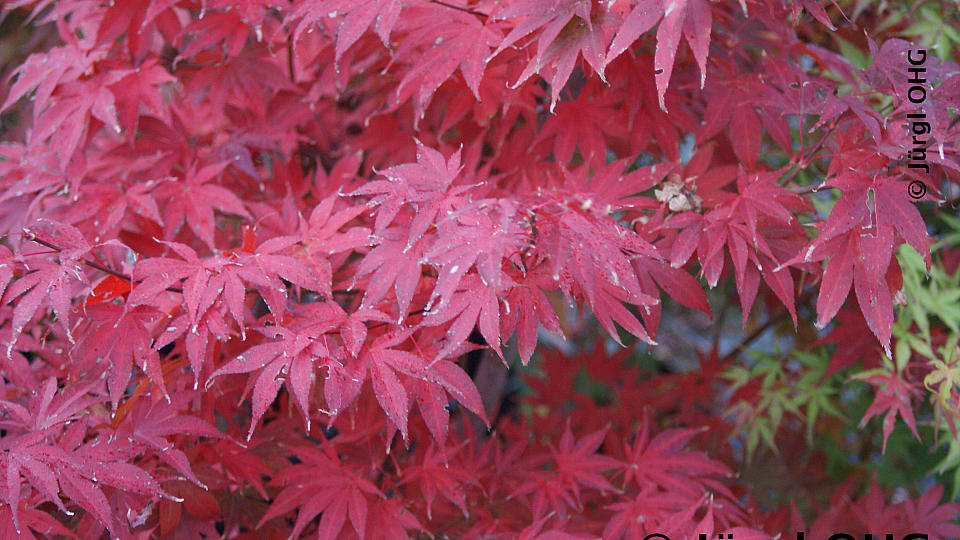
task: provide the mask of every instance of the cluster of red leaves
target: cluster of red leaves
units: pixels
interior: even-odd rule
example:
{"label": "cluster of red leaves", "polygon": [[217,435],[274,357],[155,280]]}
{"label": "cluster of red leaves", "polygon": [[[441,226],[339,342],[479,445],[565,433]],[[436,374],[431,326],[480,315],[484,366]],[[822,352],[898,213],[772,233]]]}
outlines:
{"label": "cluster of red leaves", "polygon": [[[661,292],[685,306],[711,312],[694,267],[711,287],[732,274],[745,321],[758,295],[783,304],[797,325],[796,299],[803,282],[819,282],[816,324],[827,325],[853,292],[863,318],[881,346],[888,350],[899,271],[893,250],[905,241],[930,259],[924,224],[890,165],[909,147],[903,41],[868,42],[876,62],[866,71],[803,39],[797,26],[820,32],[831,19],[815,1],[567,0],[468,1],[223,0],[14,0],[3,11],[29,12],[33,25],[54,25],[61,43],[19,64],[0,111],[19,109],[30,127],[22,140],[0,144],[0,395],[0,528],[5,536],[234,537],[402,538],[418,533],[461,538],[638,538],[657,530],[676,537],[731,532],[745,540],[799,527],[799,518],[758,508],[731,476],[722,418],[710,412],[718,380],[652,380],[647,398],[621,388],[612,407],[576,398],[564,358],[547,358],[548,379],[530,405],[546,417],[530,426],[513,414],[488,419],[485,398],[463,366],[464,355],[480,348],[504,359],[510,339],[526,364],[537,346],[539,327],[562,337],[557,298],[588,309],[618,344],[618,326],[651,345],[661,319]],[[939,505],[938,491],[887,506],[879,489],[852,503],[850,487],[812,529],[837,525],[845,507],[898,529],[955,537],[954,504]],[[936,174],[956,181],[958,141],[948,110],[960,97],[958,68],[931,60],[928,105],[937,152],[927,154]],[[826,186],[842,192],[829,216],[817,221],[804,187],[791,184],[798,170],[830,155]],[[622,359],[594,358],[589,369],[613,382],[630,380]],[[673,409],[676,428],[664,429],[637,412]],[[869,105],[887,95],[898,107],[883,118]],[[471,415],[496,428],[492,435],[475,432]],[[812,218],[819,233],[810,241],[799,217]],[[778,166],[764,156],[773,147],[788,159]],[[797,151],[789,119],[800,120]],[[804,147],[812,119],[817,143]],[[840,97],[837,78],[856,90]]]}

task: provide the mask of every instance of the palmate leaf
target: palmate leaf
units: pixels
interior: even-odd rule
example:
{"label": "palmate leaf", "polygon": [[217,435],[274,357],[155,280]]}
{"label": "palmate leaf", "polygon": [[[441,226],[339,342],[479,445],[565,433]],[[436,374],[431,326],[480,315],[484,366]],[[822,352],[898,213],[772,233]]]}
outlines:
{"label": "palmate leaf", "polygon": [[466,505],[465,486],[470,485],[479,488],[479,483],[467,468],[458,464],[451,465],[450,462],[462,448],[466,441],[451,448],[443,448],[443,441],[439,441],[428,447],[421,464],[405,469],[399,484],[416,483],[417,487],[422,491],[427,503],[427,518],[431,518],[431,508],[438,493],[455,505],[466,516],[470,515]]}
{"label": "palmate leaf", "polygon": [[443,303],[428,312],[421,323],[426,326],[438,326],[450,322],[446,335],[445,344],[438,354],[438,358],[445,358],[466,341],[475,326],[479,328],[480,332],[490,347],[502,358],[500,331],[500,303],[495,290],[481,283],[481,278],[472,274],[461,281],[461,290],[452,296],[452,300]]}
{"label": "palmate leaf", "polygon": [[410,225],[410,234],[407,240],[407,246],[411,245],[420,238],[440,211],[450,207],[462,200],[462,194],[471,186],[453,186],[462,169],[460,150],[456,151],[447,159],[437,150],[428,147],[417,141],[417,163],[405,163],[380,171],[387,180],[379,180],[367,183],[348,195],[370,197],[370,205],[375,205],[379,207],[376,215],[374,233],[379,234],[392,223],[403,206],[412,206],[418,211]]}
{"label": "palmate leaf", "polygon": [[659,26],[656,34],[657,44],[655,59],[655,75],[660,108],[666,110],[664,96],[673,71],[681,34],[686,40],[692,49],[700,69],[700,86],[703,87],[706,76],[706,62],[709,50],[712,19],[709,2],[702,0],[639,0],[624,20],[612,42],[605,61],[607,63],[625,51],[634,40],[648,31],[659,21]]}
{"label": "palmate leaf", "polygon": [[[800,254],[783,264],[829,259],[824,271],[817,307],[817,324],[822,327],[835,315],[842,305],[852,285],[862,312],[869,327],[889,356],[893,319],[892,288],[899,288],[899,267],[894,256],[894,249],[903,239],[923,256],[929,268],[929,253],[930,241],[918,211],[904,196],[903,185],[892,177],[879,175],[873,178],[854,172],[844,172],[827,181],[827,185],[841,190],[841,196],[832,209],[826,221],[819,224],[820,233]],[[868,198],[872,193],[875,204],[868,206]]]}
{"label": "palmate leaf", "polygon": [[397,323],[401,324],[406,318],[414,294],[422,278],[422,262],[426,241],[416,241],[412,245],[408,244],[408,230],[402,227],[391,227],[378,235],[378,244],[365,255],[354,275],[352,287],[357,281],[369,275],[369,284],[365,287],[361,308],[377,306],[392,287],[395,293],[390,300],[396,299],[397,313]]}
{"label": "palmate leaf", "polygon": [[[6,433],[0,442],[4,451],[0,457],[0,466],[5,472],[5,482],[0,491],[0,500],[9,507],[15,528],[20,531],[19,511],[21,498],[21,484],[25,479],[43,499],[54,504],[67,515],[73,515],[61,499],[60,494],[89,513],[103,526],[115,534],[123,529],[123,525],[114,519],[107,499],[100,484],[131,492],[156,497],[170,497],[149,474],[127,461],[139,454],[131,440],[101,435],[81,445],[86,428],[82,422],[75,422],[86,408],[101,401],[88,393],[95,385],[74,386],[69,392],[58,392],[56,378],[48,378],[26,405],[0,399],[0,407],[9,418],[0,422]],[[49,440],[65,427],[65,431],[58,445]]]}
{"label": "palmate leaf", "polygon": [[544,291],[552,288],[554,284],[544,270],[527,272],[522,281],[512,288],[508,296],[503,302],[504,312],[501,322],[502,335],[507,336],[515,331],[517,338],[517,348],[524,365],[529,362],[537,343],[538,326],[542,325],[545,329],[562,338],[564,334],[556,313]]}
{"label": "palmate leaf", "polygon": [[185,435],[201,436],[210,439],[223,439],[225,435],[206,422],[194,416],[183,413],[183,406],[190,401],[194,394],[190,392],[179,392],[171,395],[169,401],[165,399],[139,399],[131,404],[128,412],[121,421],[114,437],[119,437],[128,442],[139,444],[155,453],[165,463],[179,473],[187,480],[201,487],[204,486],[195,474],[185,453],[171,442],[175,437]]}
{"label": "palmate leaf", "polygon": [[404,5],[400,0],[364,0],[347,2],[342,0],[309,0],[298,4],[287,16],[286,21],[297,20],[292,36],[295,41],[320,20],[331,19],[336,28],[335,60],[339,62],[345,51],[357,41],[372,24],[376,32],[385,45],[388,45],[392,30]]}
{"label": "palmate leaf", "polygon": [[505,265],[516,267],[515,262],[528,237],[527,225],[521,217],[521,207],[512,201],[483,199],[462,204],[447,212],[445,217],[436,224],[437,234],[432,246],[423,255],[426,262],[437,269],[438,276],[427,306],[442,309],[465,277],[475,275],[483,286],[496,291],[508,286]]}
{"label": "palmate leaf", "polygon": [[292,448],[300,460],[300,464],[288,467],[273,480],[276,485],[285,486],[259,524],[299,507],[296,521],[291,534],[296,537],[320,513],[317,529],[318,540],[331,540],[341,537],[343,527],[349,527],[361,538],[393,538],[405,535],[405,530],[423,530],[422,526],[410,512],[398,505],[394,499],[385,498],[381,491],[355,467],[342,462],[332,445],[325,441],[318,447],[298,447]]}
{"label": "palmate leaf", "polygon": [[160,369],[160,358],[153,346],[152,329],[166,317],[161,311],[147,306],[137,306],[131,309],[112,303],[100,303],[83,308],[84,323],[80,330],[81,336],[73,350],[74,357],[94,370],[105,370],[108,375],[107,384],[112,407],[116,408],[128,385],[133,365],[138,366],[165,395],[166,389]]}
{"label": "palmate leaf", "polygon": [[608,216],[595,216],[564,207],[551,212],[539,213],[536,226],[538,236],[537,251],[545,258],[553,279],[569,298],[574,284],[579,288],[592,310],[608,333],[620,344],[619,338],[613,325],[614,321],[642,340],[652,344],[653,340],[635,316],[627,310],[624,304],[632,304],[643,308],[658,304],[657,290],[644,291],[630,260],[637,257],[661,258],[656,248],[630,230],[626,230]]}
{"label": "palmate leaf", "polygon": [[[73,341],[71,321],[71,309],[73,297],[84,292],[89,283],[80,262],[96,247],[88,242],[84,234],[75,227],[55,221],[43,219],[38,221],[25,231],[28,237],[58,248],[58,262],[53,262],[45,258],[22,253],[17,256],[30,271],[21,278],[9,284],[2,298],[6,301],[15,301],[12,319],[13,333],[6,352],[9,357],[18,335],[39,309],[50,307],[66,332],[68,340]],[[118,244],[115,240],[104,244]]]}
{"label": "palmate leaf", "polygon": [[[425,393],[434,394],[428,398],[436,399],[441,389],[455,399],[463,406],[479,416],[483,421],[488,423],[480,396],[474,383],[458,365],[439,356],[429,362],[418,354],[394,348],[412,336],[414,330],[406,329],[384,334],[374,340],[360,357],[360,380],[369,378],[378,402],[390,421],[401,433],[405,440],[408,436],[408,426],[407,415],[412,404],[409,396],[408,385],[413,385],[418,396],[426,398]],[[446,435],[446,418],[434,418],[430,425],[435,437],[442,441]],[[430,408],[428,414],[438,414]],[[424,384],[429,385],[429,390],[423,388]]]}
{"label": "palmate leaf", "polygon": [[579,439],[575,439],[568,423],[557,447],[551,449],[552,471],[531,471],[526,475],[527,479],[517,487],[511,496],[527,496],[533,499],[534,515],[542,515],[549,512],[557,512],[561,519],[571,510],[578,511],[582,509],[580,497],[581,488],[586,489],[614,490],[616,489],[602,473],[621,465],[616,459],[596,452],[603,441],[605,430],[590,433]]}
{"label": "palmate leaf", "polygon": [[882,451],[885,451],[887,441],[893,430],[897,414],[899,414],[916,438],[920,440],[916,425],[916,421],[911,404],[911,397],[920,393],[915,388],[896,374],[879,370],[857,374],[856,377],[872,385],[875,391],[875,399],[865,413],[859,424],[861,428],[874,416],[885,412],[882,426],[883,438]]}
{"label": "palmate leaf", "polygon": [[[553,114],[547,118],[537,136],[537,141],[545,140],[553,142],[553,155],[560,164],[568,164],[577,148],[586,161],[597,166],[605,163],[606,156],[607,138],[625,136],[623,126],[608,121],[609,115],[617,110],[621,97],[613,94],[599,98],[589,89],[583,90],[577,100],[558,104]],[[621,189],[629,188],[640,192],[635,182],[623,182],[622,176],[624,161],[618,161],[615,165],[601,169],[605,174],[598,172],[591,178],[592,188],[601,183],[610,183],[615,177]],[[600,197],[585,197],[584,201],[605,198],[612,195],[608,189],[587,189]],[[588,167],[581,167],[577,172],[582,183],[588,176]],[[607,201],[596,200],[587,207],[595,204],[602,209]],[[569,184],[571,179],[567,178],[565,184]]]}
{"label": "palmate leaf", "polygon": [[644,423],[632,444],[624,446],[625,462],[622,466],[624,483],[634,483],[641,488],[655,486],[664,491],[674,493],[694,500],[710,486],[709,477],[724,477],[732,472],[726,465],[708,458],[700,453],[684,450],[698,433],[695,429],[670,429],[651,436],[649,421],[645,418]]}
{"label": "palmate leaf", "polygon": [[591,0],[555,0],[549,10],[543,10],[541,2],[537,0],[513,2],[494,14],[494,19],[522,18],[520,23],[505,37],[494,52],[495,56],[521,38],[536,30],[538,34],[536,40],[536,49],[523,71],[512,85],[515,89],[534,74],[546,71],[551,90],[550,112],[553,112],[561,91],[564,87],[581,55],[602,78],[606,62],[604,55],[619,18],[603,9],[593,14]]}
{"label": "palmate leaf", "polygon": [[349,516],[350,525],[361,538],[365,535],[368,517],[369,497],[383,497],[374,484],[360,475],[358,469],[342,464],[335,451],[328,443],[318,448],[303,447],[292,449],[303,463],[286,468],[273,482],[279,485],[288,485],[275,500],[270,509],[261,520],[261,524],[294,508],[300,507],[292,535],[297,536],[316,515],[322,513],[318,529],[318,540],[337,539]]}
{"label": "palmate leaf", "polygon": [[247,373],[257,371],[256,377],[251,377],[253,413],[247,434],[248,441],[252,437],[254,429],[281,387],[285,385],[292,393],[300,410],[304,416],[307,432],[310,428],[310,412],[309,399],[315,368],[325,365],[339,364],[332,351],[324,344],[326,335],[347,321],[347,314],[335,302],[306,305],[296,314],[298,320],[287,326],[257,327],[258,332],[275,340],[255,345],[212,373],[207,384],[212,385],[215,378],[223,375]]}
{"label": "palmate leaf", "polygon": [[227,189],[213,182],[228,164],[224,162],[206,165],[201,167],[194,163],[181,181],[171,180],[160,184],[154,191],[155,200],[164,200],[166,211],[164,222],[164,231],[167,239],[172,239],[181,226],[186,223],[196,235],[210,247],[214,248],[214,210],[250,218],[242,201]]}
{"label": "palmate leaf", "polygon": [[[281,318],[286,311],[287,290],[281,278],[305,289],[322,291],[330,286],[318,281],[305,264],[291,256],[279,253],[298,242],[297,237],[276,237],[251,249],[251,253],[241,250],[222,256],[215,256],[201,259],[192,247],[178,242],[161,242],[180,257],[155,257],[139,261],[134,268],[133,275],[142,280],[131,291],[127,300],[131,306],[158,306],[166,302],[172,287],[182,282],[180,290],[184,315],[172,321],[157,348],[163,346],[181,336],[204,341],[213,333],[222,340],[228,332],[225,323],[220,323],[213,329],[203,322],[205,314],[221,304],[239,326],[241,337],[245,339],[245,325],[248,309],[244,304],[248,284],[259,293],[276,318]],[[194,375],[199,378],[206,364],[197,349],[187,349]]]}
{"label": "palmate leaf", "polygon": [[433,95],[458,69],[464,81],[477,100],[481,100],[479,87],[485,68],[490,60],[490,51],[502,41],[502,35],[496,25],[485,24],[474,15],[435,4],[420,8],[410,8],[405,13],[405,23],[413,27],[396,50],[394,61],[412,64],[396,88],[397,103],[401,103],[410,97],[414,99],[416,117],[422,119]]}

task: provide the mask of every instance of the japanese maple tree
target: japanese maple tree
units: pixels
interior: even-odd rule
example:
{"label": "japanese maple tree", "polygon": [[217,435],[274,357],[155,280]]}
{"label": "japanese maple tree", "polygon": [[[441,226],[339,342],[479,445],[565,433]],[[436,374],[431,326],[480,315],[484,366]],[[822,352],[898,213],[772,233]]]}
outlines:
{"label": "japanese maple tree", "polygon": [[11,538],[641,539],[653,538],[825,538],[834,533],[960,538],[960,222],[954,214],[960,195],[960,15],[956,2],[830,0],[5,0],[0,7],[0,538]]}

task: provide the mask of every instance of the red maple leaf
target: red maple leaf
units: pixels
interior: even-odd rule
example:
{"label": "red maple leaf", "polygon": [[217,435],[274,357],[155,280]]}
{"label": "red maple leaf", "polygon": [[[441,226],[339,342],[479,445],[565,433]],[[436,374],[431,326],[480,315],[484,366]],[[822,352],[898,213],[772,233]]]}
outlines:
{"label": "red maple leaf", "polygon": [[500,334],[500,302],[495,290],[482,284],[477,274],[471,274],[460,281],[461,287],[457,293],[450,295],[452,299],[444,302],[428,312],[420,324],[427,326],[438,326],[452,321],[446,333],[446,343],[438,354],[438,358],[446,358],[467,340],[475,325],[479,327],[481,333],[489,346],[502,358]]}
{"label": "red maple leaf", "polygon": [[[31,271],[9,285],[4,296],[8,301],[20,297],[13,310],[12,323],[12,337],[8,345],[8,357],[17,338],[39,308],[50,306],[65,329],[68,339],[73,342],[70,320],[72,298],[83,290],[76,285],[90,286],[79,262],[94,248],[79,230],[71,226],[45,219],[37,222],[29,229],[24,229],[27,234],[49,246],[60,248],[58,252],[59,264],[45,258],[31,257],[29,253],[20,253],[19,257]],[[107,244],[116,244],[113,240]]]}
{"label": "red maple leaf", "polygon": [[357,281],[368,276],[368,284],[365,288],[360,308],[376,306],[392,287],[396,298],[397,324],[401,324],[407,317],[410,305],[422,276],[422,260],[425,241],[418,241],[409,246],[407,230],[402,227],[391,227],[378,235],[378,245],[367,253],[354,274],[350,287],[356,286]]}
{"label": "red maple leaf", "polygon": [[664,97],[674,66],[676,55],[682,34],[692,49],[700,70],[700,83],[703,88],[707,71],[706,62],[709,50],[712,19],[709,3],[705,0],[640,0],[636,5],[618,30],[605,61],[607,63],[627,49],[632,42],[660,21],[656,36],[657,42],[655,57],[655,76],[660,106],[665,111]]}
{"label": "red maple leaf", "polygon": [[458,68],[466,84],[477,100],[481,99],[479,87],[492,49],[501,42],[502,37],[497,26],[483,23],[475,15],[435,4],[427,6],[407,9],[405,24],[412,26],[394,54],[393,61],[411,64],[397,86],[395,93],[398,104],[413,96],[415,107],[415,119],[422,119],[433,95],[440,86],[451,77]]}
{"label": "red maple leaf", "polygon": [[291,534],[295,538],[317,515],[322,513],[318,526],[318,540],[333,540],[340,537],[340,533],[349,516],[350,525],[360,538],[365,538],[367,533],[376,534],[375,531],[367,531],[370,497],[377,497],[379,502],[383,496],[374,484],[364,477],[356,467],[342,463],[333,446],[325,442],[319,448],[309,447],[297,447],[291,448],[300,460],[299,464],[289,466],[273,477],[272,484],[284,486],[260,521],[258,528],[269,520],[287,513],[295,508],[299,509]]}
{"label": "red maple leaf", "polygon": [[503,303],[504,307],[501,330],[504,336],[511,335],[515,329],[519,354],[524,364],[528,363],[537,343],[538,326],[542,325],[545,329],[561,337],[565,336],[555,311],[544,291],[553,286],[553,282],[547,276],[544,269],[527,272],[522,281],[512,288]]}
{"label": "red maple leaf", "polygon": [[[495,291],[507,285],[504,263],[510,259],[516,268],[516,256],[527,238],[526,223],[520,218],[518,205],[511,201],[486,199],[460,205],[436,223],[437,234],[431,246],[423,255],[424,261],[437,268],[438,278],[427,305],[428,311],[438,299],[436,309],[442,309],[450,299],[464,278],[470,275],[477,275],[483,286]],[[476,269],[475,274],[468,271]]]}
{"label": "red maple leaf", "polygon": [[195,474],[186,455],[173,441],[177,437],[189,435],[200,436],[212,439],[219,439],[227,437],[202,419],[183,413],[183,406],[191,400],[195,394],[188,392],[178,392],[170,395],[169,401],[150,397],[128,402],[128,412],[120,419],[114,437],[139,444],[155,453],[158,457],[185,478],[198,486],[204,487]]}
{"label": "red maple leaf", "polygon": [[871,330],[888,352],[893,320],[892,294],[886,278],[888,271],[895,262],[893,256],[897,238],[902,238],[923,255],[929,266],[929,241],[919,212],[907,199],[907,194],[902,184],[892,177],[878,175],[872,179],[854,171],[840,173],[825,184],[840,189],[841,196],[832,209],[826,221],[819,225],[820,233],[803,251],[784,265],[800,260],[812,261],[830,258],[824,271],[817,307],[817,324],[822,327],[833,317],[842,305],[852,284],[862,312]]}
{"label": "red maple leaf", "polygon": [[368,182],[353,192],[349,196],[372,196],[368,204],[377,207],[374,229],[375,234],[380,234],[393,222],[401,208],[408,205],[416,209],[416,214],[410,224],[410,233],[407,243],[409,247],[424,234],[441,210],[447,209],[463,199],[460,194],[474,186],[451,186],[462,170],[460,149],[455,152],[446,160],[440,152],[417,141],[417,162],[397,165],[379,172],[387,179]]}
{"label": "red maple leaf", "polygon": [[[576,148],[586,162],[597,166],[606,164],[607,138],[622,137],[627,133],[621,124],[609,122],[609,116],[619,109],[621,96],[612,93],[598,97],[595,92],[588,88],[581,91],[577,99],[560,103],[552,115],[548,116],[534,143],[553,140],[553,154],[558,163],[564,165],[570,162]],[[597,173],[591,181],[599,183],[603,177]],[[587,177],[587,167],[582,167],[582,176]],[[603,84],[592,80],[587,84]]]}
{"label": "red maple leaf", "polygon": [[310,428],[310,417],[309,396],[316,365],[336,361],[325,343],[325,335],[337,328],[347,319],[346,313],[334,302],[306,304],[297,314],[299,320],[288,326],[257,327],[258,332],[276,340],[255,345],[212,373],[208,385],[218,376],[259,371],[255,379],[251,376],[252,390],[252,417],[247,436],[248,441],[252,436],[254,429],[281,387],[286,385],[293,395],[296,403],[304,417],[308,432]]}
{"label": "red maple leaf", "polygon": [[529,471],[527,480],[517,487],[512,496],[532,495],[534,516],[541,516],[550,511],[556,511],[561,519],[566,515],[568,507],[577,510],[582,510],[580,487],[606,491],[617,491],[602,473],[620,466],[620,462],[608,456],[597,453],[606,433],[606,429],[591,433],[577,440],[573,437],[569,421],[556,449],[551,446],[552,463],[554,467],[552,471]]}
{"label": "red maple leaf", "polygon": [[165,313],[149,306],[137,306],[130,308],[112,303],[100,303],[83,307],[83,325],[79,329],[81,337],[73,349],[73,356],[92,370],[106,371],[107,375],[107,385],[113,408],[116,408],[129,383],[133,365],[137,366],[166,394],[158,353],[152,346],[152,331],[154,326],[165,318]]}
{"label": "red maple leaf", "polygon": [[634,315],[625,307],[624,303],[645,307],[659,303],[658,298],[643,290],[631,263],[634,257],[660,257],[656,249],[633,231],[623,228],[609,216],[596,216],[565,208],[558,211],[537,213],[536,226],[538,238],[536,246],[539,253],[546,258],[554,279],[569,298],[574,283],[581,289],[592,310],[608,333],[619,343],[619,338],[613,324],[613,320],[642,340],[653,344],[652,339]]}
{"label": "red maple leaf", "polygon": [[389,47],[390,35],[404,4],[401,0],[360,0],[346,2],[342,0],[310,0],[297,4],[286,17],[285,23],[296,20],[292,35],[294,41],[298,41],[303,33],[309,31],[317,22],[327,20],[336,25],[335,62],[339,62],[344,52],[359,39],[372,23],[376,32],[385,46]]}
{"label": "red maple leaf", "polygon": [[392,424],[398,428],[405,440],[408,436],[407,417],[411,404],[405,379],[418,380],[442,388],[463,405],[486,421],[483,405],[475,385],[462,369],[454,363],[438,358],[429,363],[419,354],[392,348],[411,337],[415,329],[404,329],[385,334],[376,338],[360,356],[361,381],[369,377],[378,402]]}
{"label": "red maple leaf", "polygon": [[618,19],[614,14],[602,9],[592,14],[592,2],[588,0],[553,0],[550,9],[544,9],[541,0],[524,0],[506,5],[492,14],[493,20],[520,19],[492,54],[495,56],[529,34],[536,32],[536,49],[523,71],[512,85],[515,89],[533,74],[545,69],[550,73],[546,78],[551,86],[550,112],[553,112],[559,96],[575,66],[577,58],[581,55],[602,78],[606,62],[605,51],[613,35],[613,26]]}
{"label": "red maple leaf", "polygon": [[[88,406],[99,401],[88,394],[94,384],[75,385],[68,392],[57,392],[57,379],[50,377],[25,405],[0,399],[0,407],[10,418],[0,423],[6,434],[0,441],[0,467],[6,471],[6,481],[0,491],[0,499],[10,507],[15,528],[20,529],[18,510],[20,506],[22,475],[43,499],[54,504],[67,515],[73,514],[59,497],[61,493],[88,512],[114,534],[123,528],[114,518],[107,499],[98,482],[125,490],[157,497],[168,496],[154,479],[141,469],[125,461],[137,454],[128,441],[100,436],[81,446],[86,427],[83,422],[74,422]],[[59,444],[50,444],[48,437],[59,433],[64,425],[68,434],[61,438]],[[94,449],[102,443],[104,448]]]}
{"label": "red maple leaf", "polygon": [[653,485],[666,492],[682,496],[694,501],[707,490],[715,490],[718,484],[712,481],[711,477],[721,477],[731,474],[730,469],[726,465],[710,459],[702,453],[684,450],[698,433],[697,429],[669,429],[652,436],[648,419],[644,416],[644,422],[632,444],[624,444],[624,463],[622,467],[625,483],[633,483],[641,490]]}
{"label": "red maple leaf", "polygon": [[466,503],[465,488],[470,485],[480,487],[474,475],[465,467],[451,462],[464,445],[465,441],[451,448],[444,448],[432,443],[425,451],[421,462],[404,470],[398,483],[400,485],[415,483],[423,494],[427,505],[427,517],[431,520],[431,509],[437,494],[441,494],[463,512],[464,516],[468,516],[469,512]]}
{"label": "red maple leaf", "polygon": [[173,239],[185,221],[198,238],[205,242],[211,249],[215,249],[214,240],[214,229],[215,225],[214,210],[241,216],[249,219],[250,215],[245,208],[243,202],[231,191],[213,182],[228,164],[222,163],[208,165],[198,168],[198,164],[194,163],[185,174],[182,181],[172,179],[162,183],[154,189],[154,199],[163,202],[165,208],[164,223],[164,238]]}
{"label": "red maple leaf", "polygon": [[920,394],[916,387],[894,373],[878,370],[859,374],[855,377],[864,381],[874,387],[875,396],[873,402],[865,413],[859,424],[860,429],[875,415],[885,413],[882,426],[883,436],[882,452],[885,452],[885,447],[888,439],[893,430],[898,413],[918,440],[921,440],[916,427],[916,422],[911,404],[911,397]]}
{"label": "red maple leaf", "polygon": [[930,540],[945,540],[952,537],[960,537],[960,526],[955,523],[955,517],[960,514],[960,504],[954,502],[940,503],[943,499],[943,487],[938,484],[932,486],[920,497],[916,499],[908,499],[903,502],[907,522],[912,525],[907,530],[926,531],[932,535]]}

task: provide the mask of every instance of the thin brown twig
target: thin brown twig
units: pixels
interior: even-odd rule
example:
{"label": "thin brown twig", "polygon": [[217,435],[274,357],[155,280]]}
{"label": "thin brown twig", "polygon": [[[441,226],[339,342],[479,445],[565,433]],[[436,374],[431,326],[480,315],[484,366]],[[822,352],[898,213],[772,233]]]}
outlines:
{"label": "thin brown twig", "polygon": [[[128,281],[132,282],[132,278],[98,263],[84,259],[79,259],[79,262],[106,273]],[[54,250],[59,253],[63,248],[52,243],[38,238],[34,234],[29,234],[24,237],[33,242],[44,246]]]}
{"label": "thin brown twig", "polygon": [[721,359],[719,363],[724,363],[733,359],[751,343],[760,337],[768,328],[777,323],[788,315],[787,310],[782,310],[775,316],[770,318],[760,326],[755,329],[749,334],[732,350]]}
{"label": "thin brown twig", "polygon": [[[132,285],[134,282],[133,278],[110,268],[97,262],[87,260],[87,259],[79,258],[78,262],[106,273],[130,282]],[[49,248],[57,252],[61,252],[62,248],[52,243],[38,238],[34,234],[30,234],[25,237],[31,241]],[[182,293],[182,288],[176,287],[168,287],[164,290],[171,292]]]}
{"label": "thin brown twig", "polygon": [[294,66],[294,44],[292,38],[288,43],[288,63],[288,68],[290,81],[296,85]]}
{"label": "thin brown twig", "polygon": [[[797,154],[798,161],[796,164],[796,168],[786,179],[780,186],[786,186],[800,171],[804,169],[812,163],[812,157],[820,148],[833,132],[836,127],[835,121],[829,126],[827,130],[823,135],[812,147],[804,149],[803,154]],[[799,194],[807,193],[814,190],[804,191],[798,191],[796,190],[806,188],[809,186],[800,186],[797,188],[786,188]]]}
{"label": "thin brown twig", "polygon": [[449,8],[456,10],[485,18],[490,15],[480,12],[467,8],[455,5],[445,2],[441,0],[432,0],[432,4],[433,3]]}
{"label": "thin brown twig", "polygon": [[[780,322],[789,315],[789,311],[785,307],[781,306],[777,314],[768,318],[765,322],[751,332],[733,349],[723,357],[720,361],[722,363],[732,360],[734,358],[748,346],[766,332],[772,326]],[[804,303],[812,297],[813,291],[810,290],[799,296],[795,305],[800,305]],[[788,271],[786,268],[782,271]]]}
{"label": "thin brown twig", "polygon": [[[816,153],[829,137],[838,125],[834,121],[828,128],[821,138],[810,148],[805,151],[806,156],[801,156],[802,160],[799,164],[798,170],[809,165],[809,159]],[[807,160],[807,164],[803,162]]]}
{"label": "thin brown twig", "polygon": [[811,184],[803,186],[787,187],[786,189],[796,194],[801,195],[817,191],[821,186],[821,184]]}

